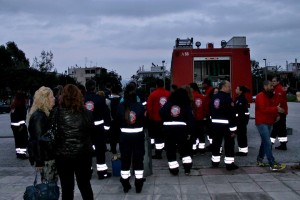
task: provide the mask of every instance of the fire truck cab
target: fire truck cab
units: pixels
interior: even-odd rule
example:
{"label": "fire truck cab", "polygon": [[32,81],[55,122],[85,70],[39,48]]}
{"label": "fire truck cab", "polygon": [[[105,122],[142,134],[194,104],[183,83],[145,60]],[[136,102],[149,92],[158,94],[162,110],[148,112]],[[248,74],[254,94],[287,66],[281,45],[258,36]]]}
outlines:
{"label": "fire truck cab", "polygon": [[[233,37],[227,42],[222,39],[220,48],[215,48],[213,43],[207,43],[205,48],[201,48],[201,43],[196,41],[194,49],[193,44],[193,38],[189,39],[176,39],[172,55],[171,72],[171,83],[179,86],[186,85],[192,82],[196,82],[202,88],[202,81],[206,78],[212,81],[212,87],[217,87],[219,82],[222,80],[227,80],[231,82],[232,92],[232,97],[235,98],[235,88],[240,85],[244,85],[252,91],[252,80],[250,58],[250,51],[246,43],[246,37]],[[248,102],[251,102],[251,94],[246,95]]]}

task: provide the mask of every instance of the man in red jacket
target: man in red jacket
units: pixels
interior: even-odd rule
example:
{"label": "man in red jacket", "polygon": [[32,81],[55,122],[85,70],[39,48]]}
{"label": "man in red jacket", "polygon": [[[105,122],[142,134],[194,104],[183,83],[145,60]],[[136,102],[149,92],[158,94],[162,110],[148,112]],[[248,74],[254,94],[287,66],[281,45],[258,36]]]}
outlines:
{"label": "man in red jacket", "polygon": [[150,122],[149,130],[149,134],[151,139],[151,143],[155,142],[155,155],[151,157],[154,159],[162,159],[162,150],[164,147],[164,139],[162,131],[163,125],[163,123],[159,114],[159,111],[162,106],[166,103],[168,98],[170,94],[170,92],[165,89],[163,80],[159,79],[157,79],[156,84],[156,88],[149,96],[147,102],[147,112]]}
{"label": "man in red jacket", "polygon": [[286,117],[288,113],[287,99],[286,92],[286,91],[280,83],[277,77],[273,77],[272,82],[272,84],[274,88],[274,96],[276,105],[280,105],[285,111],[284,113],[279,113],[280,117],[279,121],[278,121],[275,123],[274,123],[271,135],[271,140],[272,144],[274,144],[276,139],[277,136],[280,143],[280,146],[275,147],[275,149],[282,150],[287,150],[287,148],[286,144],[288,141],[286,127]]}
{"label": "man in red jacket", "polygon": [[270,138],[272,126],[275,122],[279,120],[280,115],[279,117],[278,113],[285,113],[284,109],[278,105],[275,104],[273,96],[273,87],[271,81],[266,80],[268,81],[264,81],[263,91],[259,93],[256,97],[255,106],[255,123],[259,133],[261,137],[261,143],[258,156],[257,157],[257,166],[266,166],[263,162],[264,157],[266,154],[271,170],[274,171],[285,169],[285,165],[282,165],[276,162],[274,158],[272,153],[271,142]]}

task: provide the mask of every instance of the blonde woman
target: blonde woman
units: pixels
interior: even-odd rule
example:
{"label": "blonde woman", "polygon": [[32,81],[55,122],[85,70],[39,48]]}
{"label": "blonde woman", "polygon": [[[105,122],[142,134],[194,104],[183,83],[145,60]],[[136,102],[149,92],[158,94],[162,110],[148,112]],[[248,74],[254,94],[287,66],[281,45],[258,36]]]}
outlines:
{"label": "blonde woman", "polygon": [[30,163],[35,166],[37,170],[41,172],[42,181],[57,181],[57,175],[56,168],[54,162],[54,157],[53,152],[49,152],[41,147],[39,141],[40,137],[44,134],[51,128],[51,124],[50,113],[52,109],[55,104],[55,98],[51,89],[47,87],[42,86],[35,92],[32,106],[29,113],[29,124],[28,128],[29,134],[29,141],[28,150]]}

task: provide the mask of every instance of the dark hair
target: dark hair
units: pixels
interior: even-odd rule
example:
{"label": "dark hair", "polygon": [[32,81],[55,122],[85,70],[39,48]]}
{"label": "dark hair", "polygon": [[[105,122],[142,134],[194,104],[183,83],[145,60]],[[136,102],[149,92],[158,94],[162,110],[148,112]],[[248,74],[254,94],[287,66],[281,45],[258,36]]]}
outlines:
{"label": "dark hair", "polygon": [[206,77],[203,81],[203,84],[206,84],[210,86],[212,85],[211,82],[212,81],[207,78]]}
{"label": "dark hair", "polygon": [[198,85],[194,82],[193,82],[189,84],[191,85],[190,86],[193,90],[198,92],[199,94],[200,92]]}
{"label": "dark hair", "polygon": [[86,94],[86,89],[84,85],[80,84],[77,85],[77,86],[81,92],[83,96]]}
{"label": "dark hair", "polygon": [[96,82],[93,80],[88,80],[85,85],[87,91],[92,92],[90,91],[95,91],[96,87]]}
{"label": "dark hair", "polygon": [[72,84],[67,84],[63,89],[62,93],[59,98],[59,102],[61,107],[65,108],[70,109],[74,112],[80,111],[78,112],[80,112],[84,110],[85,109],[83,101],[83,97],[81,92],[78,87]]}
{"label": "dark hair", "polygon": [[125,119],[128,125],[129,123],[130,125],[130,103],[132,103],[137,102],[136,85],[132,82],[128,84],[125,89],[124,94],[124,101],[125,115]]}
{"label": "dark hair", "polygon": [[164,81],[161,79],[157,79],[156,82],[156,86],[159,87],[163,87],[164,85]]}
{"label": "dark hair", "polygon": [[266,80],[263,82],[263,86],[269,85],[271,81],[270,80]]}
{"label": "dark hair", "polygon": [[53,91],[52,89],[54,97],[57,98],[58,98],[61,93],[63,89],[63,86],[61,85],[57,85],[54,89],[53,87]]}
{"label": "dark hair", "polygon": [[179,106],[183,106],[190,105],[190,99],[188,95],[188,91],[187,93],[186,89],[183,88],[179,88],[172,93],[171,94],[168,100],[173,103]]}
{"label": "dark hair", "polygon": [[26,106],[26,95],[22,92],[18,92],[15,97],[11,105],[11,108],[15,108],[19,107]]}
{"label": "dark hair", "polygon": [[239,89],[242,93],[242,94],[249,93],[250,92],[250,88],[249,90],[246,86],[243,85],[241,85],[240,84]]}
{"label": "dark hair", "polygon": [[272,76],[272,79],[276,79],[277,82],[280,82],[280,78],[278,76],[274,76],[273,78]]}

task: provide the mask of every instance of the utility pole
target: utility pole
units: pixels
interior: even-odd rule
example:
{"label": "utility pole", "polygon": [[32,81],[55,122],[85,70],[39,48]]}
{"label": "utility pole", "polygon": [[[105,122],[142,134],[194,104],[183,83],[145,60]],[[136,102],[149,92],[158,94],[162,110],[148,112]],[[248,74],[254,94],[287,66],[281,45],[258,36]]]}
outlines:
{"label": "utility pole", "polygon": [[265,71],[264,69],[265,76],[265,80],[267,80],[267,72],[266,59],[265,58],[263,59],[265,62]]}

